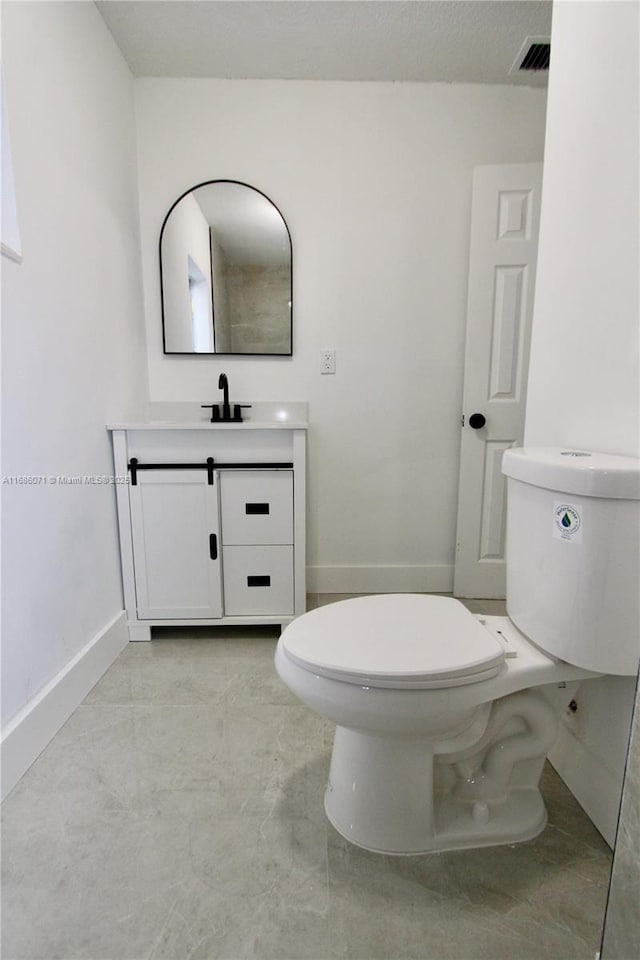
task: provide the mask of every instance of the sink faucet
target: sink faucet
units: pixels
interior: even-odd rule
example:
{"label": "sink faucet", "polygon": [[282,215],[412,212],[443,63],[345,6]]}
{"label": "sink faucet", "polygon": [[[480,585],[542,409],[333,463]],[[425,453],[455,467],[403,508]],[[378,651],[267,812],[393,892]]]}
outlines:
{"label": "sink faucet", "polygon": [[252,407],[252,404],[243,404],[235,403],[233,406],[233,416],[229,400],[229,389],[227,375],[223,373],[219,375],[218,388],[223,390],[223,396],[222,413],[220,413],[220,406],[218,403],[206,404],[200,404],[204,408],[211,408],[210,423],[225,422],[235,422],[240,423],[243,421],[242,410]]}
{"label": "sink faucet", "polygon": [[222,419],[227,420],[231,419],[231,413],[229,401],[229,393],[228,380],[226,374],[223,373],[219,375],[218,388],[223,390],[223,398]]}

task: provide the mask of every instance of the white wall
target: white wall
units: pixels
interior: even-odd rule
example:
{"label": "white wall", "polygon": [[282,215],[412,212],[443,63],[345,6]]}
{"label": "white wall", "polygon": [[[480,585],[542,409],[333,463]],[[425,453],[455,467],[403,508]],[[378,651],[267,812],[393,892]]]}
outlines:
{"label": "white wall", "polygon": [[540,245],[526,425],[527,444],[571,444],[605,452],[640,456],[638,249],[638,5],[634,3],[588,2],[559,2],[554,8],[553,33]]}
{"label": "white wall", "polygon": [[[217,377],[222,370],[229,375],[232,400],[310,400],[309,547],[310,588],[323,591],[450,590],[454,548],[472,169],[476,165],[542,159],[546,93],[540,90],[487,86],[145,79],[136,82],[142,241],[151,400],[218,400]],[[176,198],[193,184],[220,177],[244,181],[264,191],[282,211],[293,237],[294,355],[292,359],[186,358],[162,356],[157,240],[164,215]],[[320,376],[320,349],[337,349],[337,375]]]}
{"label": "white wall", "polygon": [[[112,476],[111,446],[104,424],[134,414],[147,395],[141,293],[132,77],[92,3],[9,3],[2,7],[3,55],[23,264],[2,260],[3,382],[3,476]],[[48,482],[33,486],[3,483],[3,643],[2,647],[3,721],[14,718],[61,677],[95,639],[104,636],[123,609],[114,488],[101,484],[65,485]]]}
{"label": "white wall", "polygon": [[173,318],[169,329],[165,329],[165,339],[168,349],[173,352],[193,350],[194,336],[191,296],[189,285],[189,258],[193,261],[204,278],[203,285],[206,291],[200,300],[204,307],[200,316],[207,319],[198,326],[198,348],[204,352],[212,350],[213,330],[211,299],[211,260],[208,224],[194,196],[190,195],[182,199],[172,212],[164,227],[162,242],[163,276],[163,304],[165,316]]}
{"label": "white wall", "polygon": [[[639,406],[640,369],[638,269],[639,257],[638,4],[563,2],[555,0],[540,240],[525,436],[525,445],[559,445],[634,456],[640,456]],[[552,759],[581,803],[610,842],[614,835],[635,683],[633,677],[585,683],[578,698],[579,712],[567,720]]]}

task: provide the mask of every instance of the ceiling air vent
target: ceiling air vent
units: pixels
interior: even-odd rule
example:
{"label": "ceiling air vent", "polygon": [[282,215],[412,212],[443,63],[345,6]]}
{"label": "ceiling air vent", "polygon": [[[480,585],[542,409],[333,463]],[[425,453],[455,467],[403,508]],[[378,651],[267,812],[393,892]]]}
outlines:
{"label": "ceiling air vent", "polygon": [[510,73],[548,71],[550,60],[550,37],[527,37],[522,46],[511,68]]}

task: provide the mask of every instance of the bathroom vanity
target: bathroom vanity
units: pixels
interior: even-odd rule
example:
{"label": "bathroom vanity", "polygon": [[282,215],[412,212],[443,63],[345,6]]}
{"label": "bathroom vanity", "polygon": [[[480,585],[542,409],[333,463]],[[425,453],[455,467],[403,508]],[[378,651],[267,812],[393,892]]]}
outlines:
{"label": "bathroom vanity", "polygon": [[131,640],[150,640],[152,626],[243,624],[285,624],[305,610],[305,491],[307,404],[260,403],[253,406],[249,418],[240,423],[211,423],[198,404],[154,404],[149,422],[110,425],[113,443],[124,594]]}

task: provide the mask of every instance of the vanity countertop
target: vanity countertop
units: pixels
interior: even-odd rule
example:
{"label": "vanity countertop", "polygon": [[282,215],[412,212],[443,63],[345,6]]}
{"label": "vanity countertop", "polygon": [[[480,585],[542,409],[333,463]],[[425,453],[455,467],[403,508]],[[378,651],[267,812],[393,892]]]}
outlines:
{"label": "vanity countertop", "polygon": [[107,429],[111,431],[120,430],[178,430],[215,431],[243,430],[279,430],[308,429],[308,404],[304,402],[265,402],[254,402],[248,411],[244,410],[242,422],[211,422],[209,411],[201,407],[200,403],[173,403],[161,402],[149,404],[148,416],[126,422],[108,424]]}

